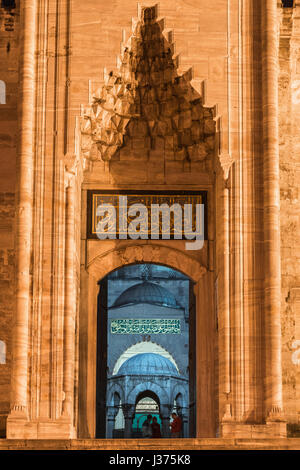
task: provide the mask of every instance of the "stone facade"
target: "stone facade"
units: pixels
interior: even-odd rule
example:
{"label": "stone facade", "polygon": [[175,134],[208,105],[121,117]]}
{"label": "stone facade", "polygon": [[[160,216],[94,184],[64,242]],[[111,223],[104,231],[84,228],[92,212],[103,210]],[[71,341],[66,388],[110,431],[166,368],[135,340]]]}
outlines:
{"label": "stone facade", "polygon": [[1,247],[0,270],[0,284],[1,288],[0,301],[1,308],[0,321],[0,339],[5,345],[5,356],[1,362],[0,371],[0,399],[1,403],[0,424],[1,437],[5,437],[6,417],[10,408],[10,382],[12,351],[12,319],[14,307],[14,292],[15,268],[13,242],[13,228],[15,208],[14,193],[2,193],[1,207],[0,212],[0,236],[3,243]]}
{"label": "stone facade", "polygon": [[0,436],[5,437],[6,421],[10,406],[10,383],[12,348],[12,325],[14,305],[15,259],[14,253],[15,203],[17,126],[18,114],[17,109],[18,97],[17,93],[18,89],[19,27],[19,8],[6,8],[0,7],[0,52],[1,56],[0,73],[1,86],[0,109],[0,177],[1,181],[0,194],[0,280],[1,287],[0,314],[0,341],[4,341],[6,348],[6,355],[5,364],[0,365]]}
{"label": "stone facade", "polygon": [[[299,193],[298,129],[299,125],[299,1],[219,0],[210,3],[203,0],[162,0],[157,7],[148,1],[138,7],[135,0],[108,2],[103,0],[17,1],[0,8],[0,75],[1,84],[0,109],[1,180],[0,195],[0,339],[7,345],[6,364],[0,364],[0,433],[12,439],[95,438],[96,376],[96,335],[98,282],[118,267],[136,263],[158,263],[180,271],[193,281],[196,301],[196,437],[279,438],[299,435],[300,386],[299,357],[300,342]],[[207,239],[200,251],[186,251],[182,240],[94,240],[87,238],[87,190],[208,191]]]}
{"label": "stone facade", "polygon": [[[183,418],[183,437],[189,437],[189,356],[193,353],[189,349],[189,315],[189,279],[178,272],[156,265],[134,265],[117,271],[108,277],[107,345],[107,399],[108,409],[106,437],[112,437],[117,414],[121,405],[124,411],[124,422],[123,437],[133,437],[131,421],[136,412],[136,403],[140,394],[151,393],[158,401],[164,439],[169,436],[169,424],[170,414],[176,401],[176,407],[180,405],[180,412]],[[135,366],[130,367],[126,376],[122,370],[127,361],[134,361]],[[167,362],[166,377],[156,364],[163,364]],[[176,322],[176,326],[166,325],[166,322]],[[140,325],[132,324],[133,319]],[[158,323],[150,325],[153,321]]]}
{"label": "stone facade", "polygon": [[300,407],[299,400],[300,395],[299,374],[299,365],[297,353],[299,349],[299,317],[300,313],[299,294],[300,275],[299,264],[299,250],[298,241],[300,236],[299,227],[300,208],[298,196],[299,190],[299,173],[298,142],[295,138],[297,125],[299,118],[299,101],[298,97],[300,72],[299,67],[299,41],[298,36],[299,22],[297,9],[285,9],[280,26],[279,53],[279,96],[281,105],[279,117],[280,170],[281,218],[282,289],[281,293],[283,358],[283,391],[286,404],[286,411],[291,432],[299,431],[299,411]]}

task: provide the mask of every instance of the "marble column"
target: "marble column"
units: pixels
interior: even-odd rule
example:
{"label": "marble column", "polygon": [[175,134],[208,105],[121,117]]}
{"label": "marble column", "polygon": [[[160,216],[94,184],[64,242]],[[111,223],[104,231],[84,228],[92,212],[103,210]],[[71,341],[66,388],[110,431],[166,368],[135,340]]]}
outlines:
{"label": "marble column", "polygon": [[221,421],[224,422],[232,419],[231,410],[232,405],[230,399],[231,388],[230,363],[230,290],[229,286],[230,280],[230,259],[229,236],[229,192],[227,180],[223,182],[224,186],[223,191],[223,221],[222,225],[223,229],[223,262],[222,285],[221,295],[218,300],[219,306],[218,319],[219,317],[219,327],[220,349],[219,353],[220,369],[220,378],[222,378],[220,385],[220,390],[224,395],[224,399],[223,408],[221,412]]}
{"label": "marble column", "polygon": [[[33,183],[34,161],[33,155],[34,131],[34,115],[33,111],[35,100],[35,51],[36,29],[36,0],[24,0],[21,5],[21,28],[20,41],[22,45],[20,69],[20,92],[19,96],[20,104],[19,135],[17,157],[17,176],[16,197],[17,201],[16,212],[16,271],[17,275],[16,284],[16,303],[12,336],[13,340],[12,353],[11,400],[11,414],[26,418],[28,414],[28,399],[27,395],[28,379],[28,327],[31,304],[30,299],[30,277],[31,249],[33,218],[32,214],[33,202]],[[10,436],[9,417],[7,434]]]}
{"label": "marble column", "polygon": [[282,383],[281,360],[281,332],[280,313],[281,279],[280,254],[280,229],[279,208],[280,202],[279,169],[278,122],[278,43],[277,0],[266,0],[261,2],[262,14],[262,85],[263,107],[263,167],[264,189],[264,332],[265,354],[265,379],[264,383],[265,393],[265,414],[267,419],[278,418],[282,410]]}
{"label": "marble column", "polygon": [[224,393],[229,394],[231,390],[230,379],[230,310],[229,295],[230,297],[229,288],[229,280],[230,276],[229,271],[229,190],[226,186],[223,190],[223,221],[224,235],[223,274],[223,321],[224,349]]}
{"label": "marble column", "polygon": [[74,181],[70,181],[66,190],[66,201],[65,238],[65,293],[64,328],[64,350],[63,379],[63,384],[64,398],[62,412],[63,416],[72,416],[74,393],[74,373],[75,351],[75,329],[76,307],[76,296],[75,289],[74,266],[75,241],[74,224],[74,202],[75,198],[74,187]]}
{"label": "marble column", "polygon": [[124,438],[131,438],[132,436],[132,424],[134,412],[134,405],[129,404],[126,404],[122,405],[123,414],[124,414],[125,423]]}
{"label": "marble column", "polygon": [[182,438],[186,438],[190,437],[189,434],[189,430],[188,413],[188,409],[184,408],[182,411],[181,415],[180,415],[182,419]]}
{"label": "marble column", "polygon": [[106,433],[106,438],[113,438],[113,431],[114,431],[116,415],[118,414],[118,408],[114,406],[109,406],[107,409],[107,414]]}

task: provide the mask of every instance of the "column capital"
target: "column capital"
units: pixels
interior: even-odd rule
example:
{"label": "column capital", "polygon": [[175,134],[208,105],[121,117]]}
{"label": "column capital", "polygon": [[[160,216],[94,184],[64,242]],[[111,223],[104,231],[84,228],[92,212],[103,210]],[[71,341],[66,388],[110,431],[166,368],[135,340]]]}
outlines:
{"label": "column capital", "polygon": [[162,419],[170,418],[170,415],[173,408],[173,405],[168,404],[164,404],[160,406],[160,413],[162,417]]}

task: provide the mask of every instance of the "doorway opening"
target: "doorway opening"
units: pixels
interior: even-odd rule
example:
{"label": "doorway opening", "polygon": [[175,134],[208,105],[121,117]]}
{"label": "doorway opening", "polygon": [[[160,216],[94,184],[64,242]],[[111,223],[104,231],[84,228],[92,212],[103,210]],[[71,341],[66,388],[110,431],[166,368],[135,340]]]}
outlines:
{"label": "doorway opening", "polygon": [[96,438],[123,438],[142,437],[142,425],[148,415],[157,420],[163,437],[170,437],[170,420],[172,412],[176,412],[181,418],[182,426],[181,437],[194,437],[196,404],[195,394],[195,302],[193,283],[187,276],[176,270],[158,264],[142,263],[122,267],[112,272],[99,282],[97,342],[96,413]]}
{"label": "doorway opening", "polygon": [[160,427],[161,426],[160,405],[159,398],[153,392],[149,391],[142,392],[137,398],[136,401],[134,417],[132,424],[132,438],[143,438],[143,425],[147,419],[150,414],[152,418],[152,421],[155,417]]}

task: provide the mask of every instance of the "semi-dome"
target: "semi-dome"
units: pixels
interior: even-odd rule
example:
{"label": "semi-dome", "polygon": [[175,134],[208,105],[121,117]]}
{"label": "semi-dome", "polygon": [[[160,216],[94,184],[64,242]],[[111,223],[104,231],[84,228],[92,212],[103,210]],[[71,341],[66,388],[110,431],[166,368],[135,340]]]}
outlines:
{"label": "semi-dome", "polygon": [[149,375],[178,376],[178,372],[174,364],[170,360],[165,357],[158,354],[152,353],[140,353],[126,360],[121,366],[117,374],[118,375]]}
{"label": "semi-dome", "polygon": [[120,307],[128,305],[144,303],[174,308],[180,308],[180,306],[177,302],[173,294],[165,288],[157,284],[147,281],[137,284],[133,285],[120,294],[111,307]]}

